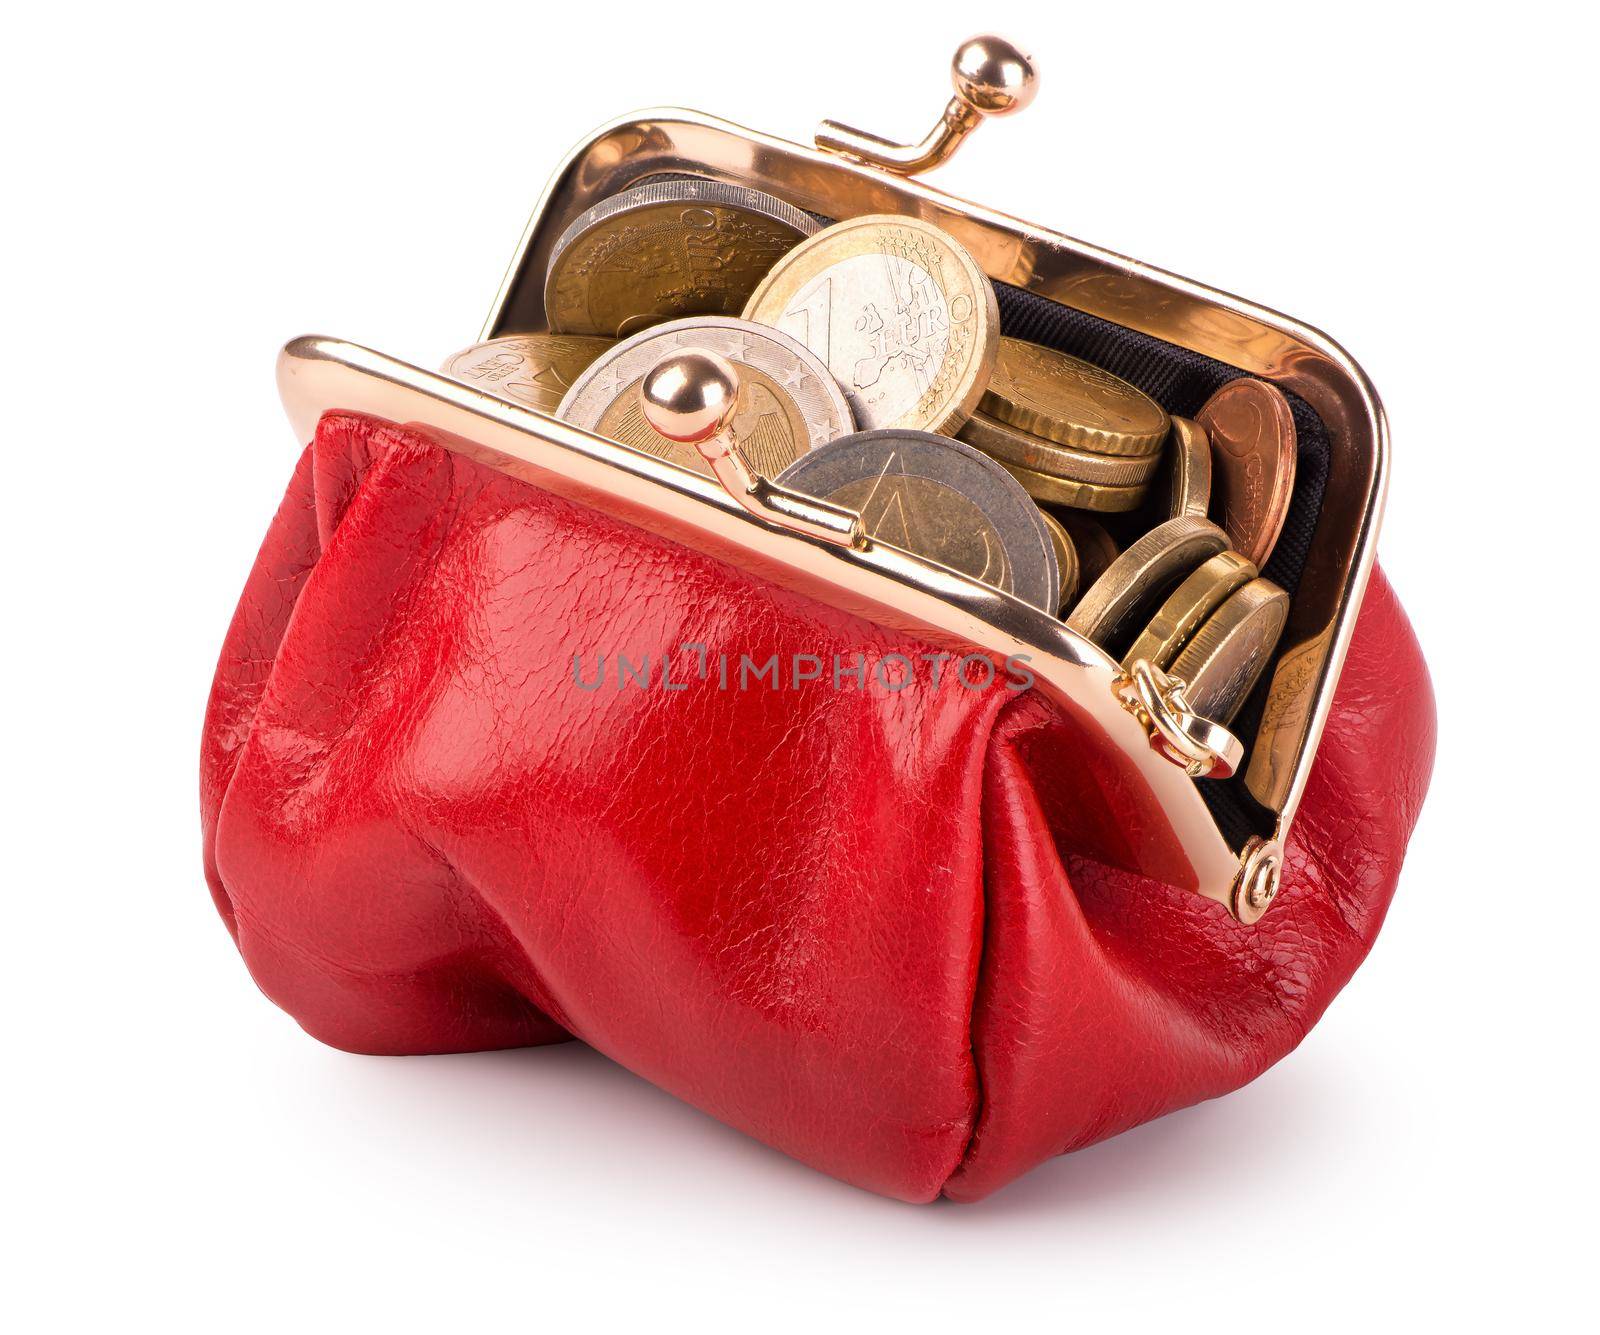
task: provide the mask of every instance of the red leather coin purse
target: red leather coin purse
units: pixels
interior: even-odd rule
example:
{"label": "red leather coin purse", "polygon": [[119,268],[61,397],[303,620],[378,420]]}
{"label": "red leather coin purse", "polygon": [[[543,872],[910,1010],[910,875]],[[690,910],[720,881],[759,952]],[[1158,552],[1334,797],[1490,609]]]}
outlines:
{"label": "red leather coin purse", "polygon": [[1405,617],[1373,562],[1387,448],[1381,408],[1360,369],[1326,337],[1263,309],[953,198],[907,177],[970,129],[955,112],[915,151],[829,133],[811,150],[689,112],[662,110],[605,126],[562,164],[530,225],[485,336],[543,329],[542,276],[553,239],[594,202],[644,180],[687,175],[750,185],[825,218],[901,212],[933,221],[964,243],[996,284],[1004,329],[1100,363],[1182,414],[1240,374],[1271,380],[1292,397],[1301,460],[1289,524],[1267,573],[1294,596],[1274,666],[1241,717],[1247,763],[1226,779],[1112,658],[1036,607],[882,545],[843,548],[776,523],[707,479],[377,352],[322,338],[292,342],[279,362],[283,396],[305,449],[228,631],[206,720],[201,781],[207,873],[217,905],[256,981],[316,1038],[354,1052],[434,1053],[580,1040],[731,1125],[848,1182],[907,1200],[977,1199],[1043,1160],[1244,1084],[1294,1047],[1360,963],[1382,922],[1432,765],[1434,720],[1427,673]]}

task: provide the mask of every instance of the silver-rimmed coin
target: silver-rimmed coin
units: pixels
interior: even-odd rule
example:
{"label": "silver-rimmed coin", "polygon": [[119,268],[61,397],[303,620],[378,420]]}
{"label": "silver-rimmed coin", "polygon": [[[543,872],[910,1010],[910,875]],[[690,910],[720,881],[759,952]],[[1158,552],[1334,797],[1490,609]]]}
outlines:
{"label": "silver-rimmed coin", "polygon": [[738,316],[750,295],[776,262],[800,241],[819,230],[820,224],[803,211],[760,191],[716,180],[663,181],[626,190],[594,205],[566,228],[554,245],[546,277],[545,304],[550,328],[557,333],[626,337],[667,320],[698,315]]}
{"label": "silver-rimmed coin", "polygon": [[711,470],[695,447],[676,443],[656,432],[644,418],[638,390],[642,379],[665,354],[686,348],[703,348],[738,364],[741,387],[731,427],[733,439],[756,472],[773,478],[808,451],[853,432],[855,425],[846,399],[824,364],[797,341],[769,327],[731,318],[699,317],[662,324],[621,342],[586,368],[563,398],[556,415],[575,425],[709,477]]}
{"label": "silver-rimmed coin", "polygon": [[784,486],[859,512],[868,535],[1005,591],[1054,615],[1060,603],[1060,572],[1051,538],[1040,511],[1020,485],[983,452],[944,437],[913,430],[887,429],[853,434],[801,457],[776,479]]}
{"label": "silver-rimmed coin", "polygon": [[930,222],[900,215],[867,215],[832,225],[799,245],[774,266],[748,301],[743,315],[796,336],[825,361],[844,389],[862,429],[906,429],[953,433],[970,415],[993,372],[1000,342],[998,308],[993,286],[966,247]]}

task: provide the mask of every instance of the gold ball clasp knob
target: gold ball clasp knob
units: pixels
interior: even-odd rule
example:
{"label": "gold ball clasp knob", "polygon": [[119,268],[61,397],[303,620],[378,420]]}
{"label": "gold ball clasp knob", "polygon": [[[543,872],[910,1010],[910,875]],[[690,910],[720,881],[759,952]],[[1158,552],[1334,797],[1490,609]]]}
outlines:
{"label": "gold ball clasp knob", "polygon": [[1031,103],[1037,90],[1038,77],[1034,60],[1010,42],[996,35],[980,35],[963,42],[952,59],[952,81],[959,98],[984,115],[1001,116],[1020,111]]}
{"label": "gold ball clasp knob", "polygon": [[643,416],[652,428],[663,436],[678,443],[697,444],[708,440],[726,428],[735,410],[739,384],[738,373],[727,359],[703,349],[685,349],[667,354],[647,373],[640,387]]}

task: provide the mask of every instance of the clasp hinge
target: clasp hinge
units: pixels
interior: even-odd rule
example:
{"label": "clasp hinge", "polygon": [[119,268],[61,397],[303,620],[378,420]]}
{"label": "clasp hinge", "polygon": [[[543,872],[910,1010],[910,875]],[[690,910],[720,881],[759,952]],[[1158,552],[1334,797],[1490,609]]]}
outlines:
{"label": "clasp hinge", "polygon": [[[1186,683],[1140,657],[1112,680],[1119,703],[1144,726],[1154,751],[1183,768],[1190,777],[1222,779],[1235,774],[1243,758],[1243,744],[1229,730],[1192,712],[1185,697]],[[1252,925],[1262,917],[1278,892],[1283,868],[1282,844],[1277,840],[1252,836],[1239,853],[1240,864],[1227,903],[1231,913],[1241,924]]]}

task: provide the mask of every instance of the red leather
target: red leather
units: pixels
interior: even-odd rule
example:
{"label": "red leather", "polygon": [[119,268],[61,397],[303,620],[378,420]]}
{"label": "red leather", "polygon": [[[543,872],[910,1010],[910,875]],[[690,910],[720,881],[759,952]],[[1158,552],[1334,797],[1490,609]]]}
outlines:
{"label": "red leather", "polygon": [[221,657],[202,744],[206,866],[216,902],[258,984],[317,1038],[351,1051],[399,1054],[481,1049],[580,1038],[656,1084],[807,1163],[869,1189],[912,1201],[979,1198],[1044,1159],[1245,1083],[1296,1045],[1365,955],[1382,921],[1432,765],[1432,695],[1416,642],[1383,577],[1375,575],[1294,835],[1280,900],[1256,929],[1242,929],[1208,900],[1074,857],[1072,831],[1092,782],[1067,724],[1034,694],[933,686],[922,663],[916,690],[791,689],[577,690],[572,654],[653,656],[688,641],[751,656],[920,651],[876,627],[473,464],[386,423],[331,414],[304,455],[249,580]]}

